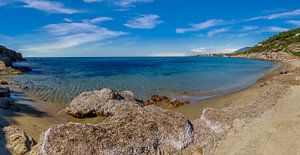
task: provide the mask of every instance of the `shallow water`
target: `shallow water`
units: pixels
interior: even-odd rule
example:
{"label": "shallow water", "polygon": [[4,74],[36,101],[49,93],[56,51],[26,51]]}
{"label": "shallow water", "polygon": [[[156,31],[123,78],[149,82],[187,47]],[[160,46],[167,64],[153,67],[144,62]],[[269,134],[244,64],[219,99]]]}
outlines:
{"label": "shallow water", "polygon": [[247,86],[253,83],[264,74],[272,69],[275,64],[271,62],[246,59],[215,57],[154,57],[139,57],[131,58],[124,57],[120,58],[28,58],[27,62],[16,63],[15,65],[19,65],[31,67],[34,71],[12,77],[13,83],[28,86],[25,90],[28,94],[43,100],[55,102],[68,103],[76,96],[84,91],[100,89],[106,87],[112,88],[118,90],[130,90],[134,92],[137,97],[144,99],[154,94],[158,94],[191,93],[195,94],[205,92],[223,92]]}

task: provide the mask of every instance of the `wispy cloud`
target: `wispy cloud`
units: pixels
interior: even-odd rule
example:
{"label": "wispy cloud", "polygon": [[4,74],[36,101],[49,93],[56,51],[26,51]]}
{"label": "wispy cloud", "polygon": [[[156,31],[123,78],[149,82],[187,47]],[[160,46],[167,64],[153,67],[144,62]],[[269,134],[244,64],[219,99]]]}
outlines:
{"label": "wispy cloud", "polygon": [[107,21],[111,21],[114,19],[110,17],[99,17],[95,18],[86,20],[82,20],[87,23],[93,23],[93,24],[102,22]]}
{"label": "wispy cloud", "polygon": [[178,28],[176,29],[176,33],[180,33],[193,32],[199,31],[209,28],[213,27],[227,24],[229,22],[227,22],[223,20],[215,19],[211,19],[204,22],[195,24],[190,24],[190,27],[186,28]]}
{"label": "wispy cloud", "polygon": [[102,2],[104,0],[83,0],[84,2],[89,3]]}
{"label": "wispy cloud", "polygon": [[72,22],[72,19],[68,18],[64,18],[64,21],[67,22]]}
{"label": "wispy cloud", "polygon": [[42,0],[0,0],[0,6],[6,5],[10,4],[19,6],[21,3],[21,6],[20,7],[36,9],[47,13],[66,14],[71,14],[83,12],[81,11],[76,9],[70,8],[65,7],[64,4],[58,1]]}
{"label": "wispy cloud", "polygon": [[249,21],[253,20],[266,19],[268,20],[282,18],[287,18],[291,17],[300,16],[300,9],[296,9],[296,10],[287,11],[279,13],[276,13],[264,16],[259,16],[252,18],[248,19]]}
{"label": "wispy cloud", "polygon": [[287,23],[300,27],[300,20],[288,20]]}
{"label": "wispy cloud", "polygon": [[153,0],[113,0],[115,1],[109,0],[83,0],[84,2],[89,3],[107,2],[112,3],[117,6],[121,7],[122,9],[120,10],[126,10],[131,7],[135,7],[135,4],[138,3],[149,3],[155,1]]}
{"label": "wispy cloud", "polygon": [[241,31],[246,32],[256,30],[260,28],[257,26],[245,26],[243,27],[242,27]]}
{"label": "wispy cloud", "polygon": [[207,36],[210,37],[212,37],[218,34],[219,34],[230,31],[231,29],[227,27],[223,28],[221,28],[212,30],[208,32]]}
{"label": "wispy cloud", "polygon": [[116,31],[110,30],[91,23],[82,22],[80,23],[76,23],[72,22],[74,23],[63,23],[53,24],[47,25],[42,28],[42,33],[48,37],[46,38],[51,38],[50,42],[46,44],[37,45],[29,48],[23,48],[22,50],[26,51],[37,52],[50,52],[62,49],[67,48],[73,47],[92,42],[100,41],[128,34],[126,32]]}
{"label": "wispy cloud", "polygon": [[123,25],[125,25],[127,27],[139,29],[152,29],[156,27],[157,25],[162,23],[163,21],[158,19],[161,18],[157,15],[153,14],[147,14],[145,15],[141,15],[137,17],[133,18]]}
{"label": "wispy cloud", "polygon": [[287,31],[290,29],[286,28],[274,26],[269,27],[261,28],[258,32],[262,33],[269,32],[280,32]]}
{"label": "wispy cloud", "polygon": [[155,1],[153,0],[116,0],[115,3],[117,5],[123,7],[129,7],[134,6],[135,3],[149,3]]}
{"label": "wispy cloud", "polygon": [[0,6],[3,6],[7,4],[7,2],[3,0],[0,0]]}
{"label": "wispy cloud", "polygon": [[194,48],[190,50],[192,54],[203,54],[218,53],[231,53],[235,51],[236,51],[242,47],[238,46],[226,45],[227,46],[215,47],[200,47]]}

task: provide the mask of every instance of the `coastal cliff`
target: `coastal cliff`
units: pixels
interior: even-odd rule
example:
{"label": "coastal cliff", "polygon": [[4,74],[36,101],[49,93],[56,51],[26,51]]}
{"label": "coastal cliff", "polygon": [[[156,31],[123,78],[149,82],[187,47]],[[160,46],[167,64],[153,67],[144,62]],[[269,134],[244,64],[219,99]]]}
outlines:
{"label": "coastal cliff", "polygon": [[0,75],[15,74],[20,74],[25,71],[30,71],[31,69],[27,67],[15,67],[13,66],[13,62],[27,61],[23,58],[21,53],[19,53],[13,50],[9,49],[4,46],[0,45]]}

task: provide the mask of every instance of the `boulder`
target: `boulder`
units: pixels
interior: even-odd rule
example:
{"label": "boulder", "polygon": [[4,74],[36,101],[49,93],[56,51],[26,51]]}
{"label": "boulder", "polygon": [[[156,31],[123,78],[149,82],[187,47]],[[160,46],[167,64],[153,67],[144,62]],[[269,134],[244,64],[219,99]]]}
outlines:
{"label": "boulder", "polygon": [[7,142],[6,147],[14,154],[23,155],[30,151],[31,147],[35,144],[34,143],[33,139],[24,132],[17,128],[13,126],[8,126],[3,128],[2,129],[2,133],[0,133],[4,135]]}
{"label": "boulder", "polygon": [[117,105],[121,104],[125,104],[128,106],[133,106],[137,107],[142,106],[142,103],[135,99],[133,93],[129,91],[125,91],[121,93],[119,93],[111,89],[103,88],[105,89],[100,90],[85,92],[81,93],[79,96],[75,97],[67,107],[66,110],[67,113],[76,117],[80,118],[94,116],[106,116],[115,114],[117,106]]}
{"label": "boulder", "polygon": [[163,150],[169,152],[173,152],[180,151],[193,141],[193,128],[191,123],[181,114],[162,109],[155,106],[148,106],[144,107],[136,106],[128,106],[120,103],[118,109],[119,112],[109,117],[101,123],[96,125],[75,123],[55,125],[48,129],[42,136],[39,146],[40,146],[39,153],[44,155],[57,154],[102,154],[106,155],[131,154],[147,154]]}

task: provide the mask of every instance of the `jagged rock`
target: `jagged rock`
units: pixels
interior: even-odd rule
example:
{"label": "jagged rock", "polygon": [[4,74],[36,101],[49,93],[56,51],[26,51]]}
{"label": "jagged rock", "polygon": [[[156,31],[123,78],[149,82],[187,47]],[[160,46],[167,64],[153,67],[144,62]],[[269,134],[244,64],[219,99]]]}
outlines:
{"label": "jagged rock", "polygon": [[0,98],[6,97],[10,97],[10,91],[8,87],[6,88],[0,87]]}
{"label": "jagged rock", "polygon": [[[20,53],[18,53],[15,51],[8,49],[5,47],[0,45],[0,75],[15,74],[21,74],[21,72],[27,71],[31,71],[31,69],[27,67],[16,67],[16,69],[12,68],[12,63],[14,62],[25,61]],[[21,70],[18,70],[19,69]]]}
{"label": "jagged rock", "polygon": [[147,154],[161,150],[173,152],[181,150],[191,143],[193,138],[193,128],[191,123],[181,114],[165,110],[158,107],[152,106],[138,107],[140,106],[129,106],[122,104],[118,104],[118,113],[108,118],[101,123],[96,125],[75,123],[70,123],[66,125],[54,125],[46,131],[42,137],[39,150],[41,154],[47,155],[54,154],[106,154],[110,155],[127,154]]}
{"label": "jagged rock", "polygon": [[91,116],[104,116],[111,115],[115,114],[117,109],[116,109],[118,104],[125,104],[128,106],[135,106],[137,107],[143,105],[139,101],[135,99],[133,93],[128,91],[126,91],[120,94],[115,91],[111,89],[103,88],[105,89],[100,90],[85,92],[74,98],[68,106],[67,105],[66,111],[67,113],[76,117],[81,118]]}
{"label": "jagged rock", "polygon": [[21,53],[19,53],[13,50],[9,49],[4,46],[1,46],[0,44],[0,57],[3,58],[9,58],[11,62],[15,62],[24,61],[26,60],[22,57]]}
{"label": "jagged rock", "polygon": [[20,155],[23,155],[30,151],[30,149],[34,144],[34,142],[32,138],[27,135],[26,134],[26,133],[17,128],[13,126],[9,126],[2,128],[2,135],[3,133],[7,141],[7,145],[6,146],[12,153]]}

